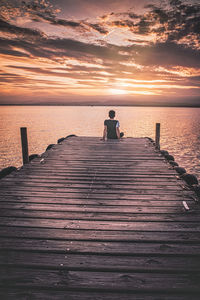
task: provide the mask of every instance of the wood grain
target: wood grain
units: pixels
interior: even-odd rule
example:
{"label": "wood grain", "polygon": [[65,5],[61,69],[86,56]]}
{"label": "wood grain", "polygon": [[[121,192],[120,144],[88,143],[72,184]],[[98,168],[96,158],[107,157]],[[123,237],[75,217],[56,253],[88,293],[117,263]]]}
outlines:
{"label": "wood grain", "polygon": [[[200,287],[200,207],[194,200],[195,194],[178,176],[176,172],[147,138],[125,138],[121,140],[102,141],[98,138],[90,137],[72,137],[61,142],[16,172],[12,173],[0,181],[0,299],[27,299],[112,300],[116,299],[133,300],[174,300],[199,299]],[[182,204],[184,200],[191,209],[186,213]]]}

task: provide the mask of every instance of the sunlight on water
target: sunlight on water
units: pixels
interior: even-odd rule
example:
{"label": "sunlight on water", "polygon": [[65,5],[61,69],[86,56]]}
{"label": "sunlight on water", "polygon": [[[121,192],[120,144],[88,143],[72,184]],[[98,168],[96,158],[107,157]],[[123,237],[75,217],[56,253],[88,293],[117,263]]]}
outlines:
{"label": "sunlight on water", "polygon": [[116,112],[116,117],[120,122],[120,127],[127,137],[142,137],[147,136],[155,139],[155,125],[157,122],[161,123],[161,148],[167,150],[174,156],[176,161],[189,172],[196,174],[200,179],[200,108],[182,108],[140,107],[80,107],[55,106],[51,107],[45,106],[35,106],[31,107],[25,106],[2,106],[0,109],[0,133],[1,137],[0,146],[0,169],[4,167],[12,165],[17,167],[22,165],[21,154],[20,127],[27,127],[28,131],[29,149],[29,154],[35,153],[40,154],[45,151],[48,144],[56,143],[59,138],[64,137],[70,134],[75,134],[81,136],[102,136],[103,126],[103,122],[107,117],[109,109],[114,109]]}

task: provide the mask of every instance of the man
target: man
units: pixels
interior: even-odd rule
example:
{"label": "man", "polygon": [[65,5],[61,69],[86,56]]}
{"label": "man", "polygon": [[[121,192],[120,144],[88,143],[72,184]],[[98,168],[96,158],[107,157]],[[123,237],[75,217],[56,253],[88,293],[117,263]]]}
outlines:
{"label": "man", "polygon": [[121,133],[120,134],[119,125],[120,127],[119,122],[118,120],[114,120],[115,116],[115,112],[114,110],[110,110],[109,113],[109,117],[110,119],[105,120],[104,123],[103,139],[104,141],[107,136],[107,139],[119,139],[125,134]]}

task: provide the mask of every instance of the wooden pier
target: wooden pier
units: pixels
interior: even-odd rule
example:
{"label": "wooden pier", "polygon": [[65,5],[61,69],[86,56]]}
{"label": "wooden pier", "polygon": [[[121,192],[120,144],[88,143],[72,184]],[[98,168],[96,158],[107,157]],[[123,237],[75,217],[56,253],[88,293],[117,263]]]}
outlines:
{"label": "wooden pier", "polygon": [[[140,300],[176,299],[183,300],[200,299],[200,214],[199,205],[195,201],[195,195],[179,177],[176,172],[147,138],[125,138],[121,140],[102,141],[98,138],[90,137],[71,137],[58,144],[25,166],[19,172],[14,172],[0,181],[0,299],[27,299],[112,300],[116,299],[129,300],[135,299]],[[183,201],[187,203],[189,211],[184,208]]]}

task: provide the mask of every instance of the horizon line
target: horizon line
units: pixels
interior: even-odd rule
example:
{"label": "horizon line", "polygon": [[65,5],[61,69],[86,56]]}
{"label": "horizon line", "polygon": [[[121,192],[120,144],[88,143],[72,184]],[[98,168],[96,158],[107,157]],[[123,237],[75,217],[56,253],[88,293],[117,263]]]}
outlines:
{"label": "horizon line", "polygon": [[0,103],[0,106],[117,106],[122,107],[120,106],[133,107],[177,107],[196,108],[200,108],[200,104],[196,105],[192,104],[170,104],[148,104],[150,105],[144,104],[83,104],[77,103],[79,104],[73,103],[68,104],[56,103],[46,104],[42,103],[26,104],[19,103],[15,104],[11,103],[3,104]]}

